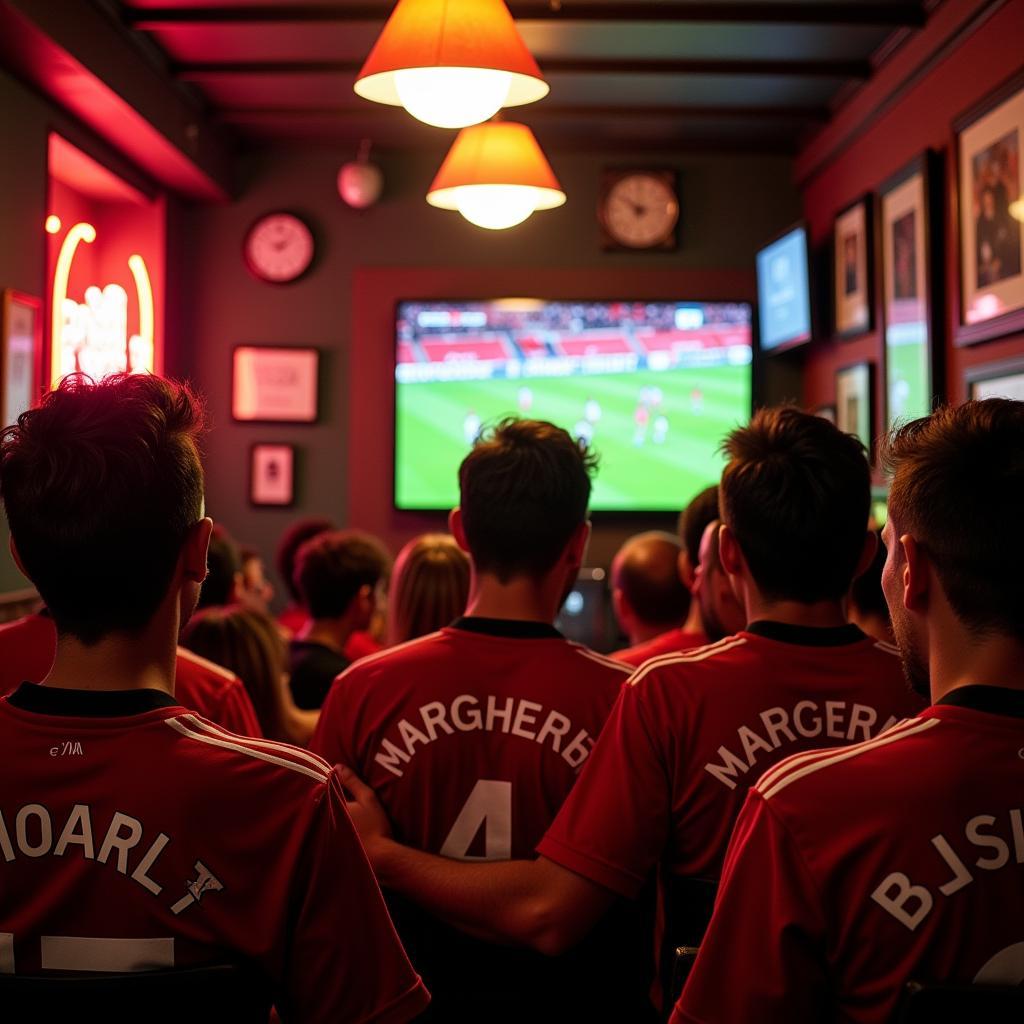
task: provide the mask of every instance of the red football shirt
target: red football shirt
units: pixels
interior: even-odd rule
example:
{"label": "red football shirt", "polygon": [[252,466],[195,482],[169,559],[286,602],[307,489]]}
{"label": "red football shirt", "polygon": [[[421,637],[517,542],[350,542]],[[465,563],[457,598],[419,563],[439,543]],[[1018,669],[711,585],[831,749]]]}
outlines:
{"label": "red football shirt", "polygon": [[663,655],[682,652],[707,645],[708,639],[702,632],[687,632],[677,628],[664,633],[640,644],[617,651],[609,656],[613,659],[634,667],[639,667],[646,661]]}
{"label": "red football shirt", "polygon": [[70,691],[27,684],[0,702],[0,748],[6,753],[0,788],[0,960],[3,970],[29,974],[50,970],[127,971],[218,962],[240,956],[256,962],[272,981],[278,1011],[285,1021],[407,1021],[421,1011],[428,999],[395,934],[371,871],[346,813],[343,793],[334,771],[317,757],[288,745],[236,736],[183,709],[161,691]]}
{"label": "red football shirt", "polygon": [[823,746],[845,744],[874,736],[890,722],[915,713],[923,706],[906,685],[895,649],[879,644],[851,626],[834,629],[805,629],[773,623],[756,623],[738,634],[701,649],[649,661],[631,677],[579,782],[537,849],[542,855],[623,896],[634,896],[659,861],[669,875],[717,880],[732,827],[748,790],[765,770],[792,753]]}
{"label": "red football shirt", "polygon": [[[262,733],[251,701],[240,679],[229,671],[179,646],[177,654],[175,696],[180,704],[230,731],[259,738]],[[56,632],[52,618],[37,613],[0,626],[0,696],[12,692],[21,682],[42,680],[52,667],[56,648]]]}
{"label": "red football shirt", "polygon": [[987,687],[966,687],[878,738],[850,748],[793,756],[763,776],[747,799],[729,849],[715,913],[692,973],[672,1019],[673,1024],[831,1020],[860,1024],[891,1021],[906,981],[1020,985],[1024,980],[1021,912],[1024,897],[1024,692]]}

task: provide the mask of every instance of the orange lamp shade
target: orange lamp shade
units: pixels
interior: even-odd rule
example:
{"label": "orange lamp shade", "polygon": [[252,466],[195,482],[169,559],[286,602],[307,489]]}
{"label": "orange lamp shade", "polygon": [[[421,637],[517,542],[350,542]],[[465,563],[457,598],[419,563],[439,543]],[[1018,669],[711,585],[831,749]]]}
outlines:
{"label": "orange lamp shade", "polygon": [[524,104],[541,99],[550,90],[522,39],[503,0],[399,0],[353,86],[358,95],[379,103],[405,106],[416,118],[445,127],[460,127],[486,120],[500,107]]}
{"label": "orange lamp shade", "polygon": [[465,128],[460,132],[428,191],[427,202],[438,208],[458,210],[472,222],[484,227],[504,228],[520,222],[536,210],[551,209],[566,203],[566,196],[529,126],[512,122],[492,122]]}

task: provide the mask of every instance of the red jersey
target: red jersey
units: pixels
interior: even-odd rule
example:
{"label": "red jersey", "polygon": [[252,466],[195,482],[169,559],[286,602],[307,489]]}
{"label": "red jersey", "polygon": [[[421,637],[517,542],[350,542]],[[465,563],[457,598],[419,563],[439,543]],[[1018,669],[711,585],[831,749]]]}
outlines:
{"label": "red jersey", "polygon": [[[356,631],[350,635],[344,649],[344,655],[350,661],[354,661],[371,654],[379,652],[384,647],[367,631]],[[277,618],[278,624],[290,635],[298,634],[309,620],[309,613],[299,605],[290,605]]]}
{"label": "red jersey", "polygon": [[831,1020],[853,1024],[881,1024],[892,1019],[906,981],[1019,985],[1022,981],[1024,870],[1024,692],[987,687],[967,687],[954,691],[919,716],[896,725],[883,736],[841,751],[824,751],[792,757],[765,774],[748,797],[729,849],[715,913],[688,983],[672,1017],[672,1023]]}
{"label": "red jersey", "polygon": [[[262,733],[251,701],[241,680],[233,673],[179,646],[177,653],[175,695],[180,704],[230,731],[259,738]],[[52,618],[37,613],[0,626],[0,696],[11,692],[22,682],[43,680],[52,666],[56,649],[56,631]]]}
{"label": "red jersey", "polygon": [[612,659],[637,668],[652,658],[668,654],[678,653],[707,645],[708,641],[706,636],[699,632],[687,632],[677,628],[659,635],[649,640],[618,651],[610,655]]}
{"label": "red jersey", "polygon": [[49,970],[129,971],[217,962],[241,956],[258,964],[270,979],[283,1021],[409,1021],[428,999],[393,930],[365,855],[346,813],[343,793],[334,771],[317,757],[288,745],[236,736],[183,709],[162,691],[71,691],[26,684],[0,702],[0,747],[6,754],[0,781],[0,961],[9,972],[32,974]]}

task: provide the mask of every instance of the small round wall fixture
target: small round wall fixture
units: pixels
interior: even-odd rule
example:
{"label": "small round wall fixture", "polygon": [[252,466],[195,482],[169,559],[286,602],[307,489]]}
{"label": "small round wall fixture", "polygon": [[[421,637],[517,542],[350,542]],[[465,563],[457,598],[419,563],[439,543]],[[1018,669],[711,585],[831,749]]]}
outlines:
{"label": "small round wall fixture", "polygon": [[383,188],[383,175],[379,167],[369,162],[370,140],[364,139],[361,143],[357,159],[344,164],[339,171],[337,182],[339,195],[347,205],[357,210],[364,210],[374,205],[381,195]]}
{"label": "small round wall fixture", "polygon": [[247,231],[243,245],[244,260],[249,270],[259,279],[270,283],[281,284],[290,283],[300,278],[309,268],[314,258],[315,248],[312,230],[306,222],[296,215],[286,211],[275,211],[262,215]]}
{"label": "small round wall fixture", "polygon": [[456,210],[474,225],[493,230],[507,229],[524,221],[535,211],[555,208],[565,203],[566,196],[531,130],[525,125],[512,122],[492,122],[462,129],[436,176],[427,195],[428,203],[441,209]]}

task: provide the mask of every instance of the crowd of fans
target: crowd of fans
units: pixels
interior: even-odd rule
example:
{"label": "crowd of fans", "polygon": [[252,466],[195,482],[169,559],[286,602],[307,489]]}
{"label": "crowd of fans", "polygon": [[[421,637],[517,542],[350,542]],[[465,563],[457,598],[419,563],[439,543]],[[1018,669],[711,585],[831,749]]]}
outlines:
{"label": "crowd of fans", "polygon": [[[1018,983],[1024,842],[1019,779],[1024,748],[1024,620],[1017,588],[1024,561],[1018,523],[1024,496],[1024,404],[994,399],[947,408],[898,429],[883,447],[892,490],[884,532],[870,521],[870,466],[859,441],[793,406],[762,410],[722,441],[726,462],[720,483],[682,501],[678,535],[645,531],[626,541],[611,564],[609,599],[625,640],[609,657],[563,637],[553,623],[586,558],[594,457],[553,424],[513,418],[485,430],[459,469],[460,501],[445,532],[414,537],[393,558],[381,539],[322,518],[296,521],[281,538],[274,563],[287,603],[281,610],[261,556],[206,517],[198,447],[202,405],[187,388],[152,376],[69,379],[2,436],[0,484],[14,555],[45,607],[0,629],[0,743],[8,753],[0,785],[0,971],[139,970],[243,959],[263,972],[282,1021],[557,1021],[788,1022],[827,1019],[880,1024],[898,1012],[907,982]],[[681,992],[676,950],[701,950]]]}

